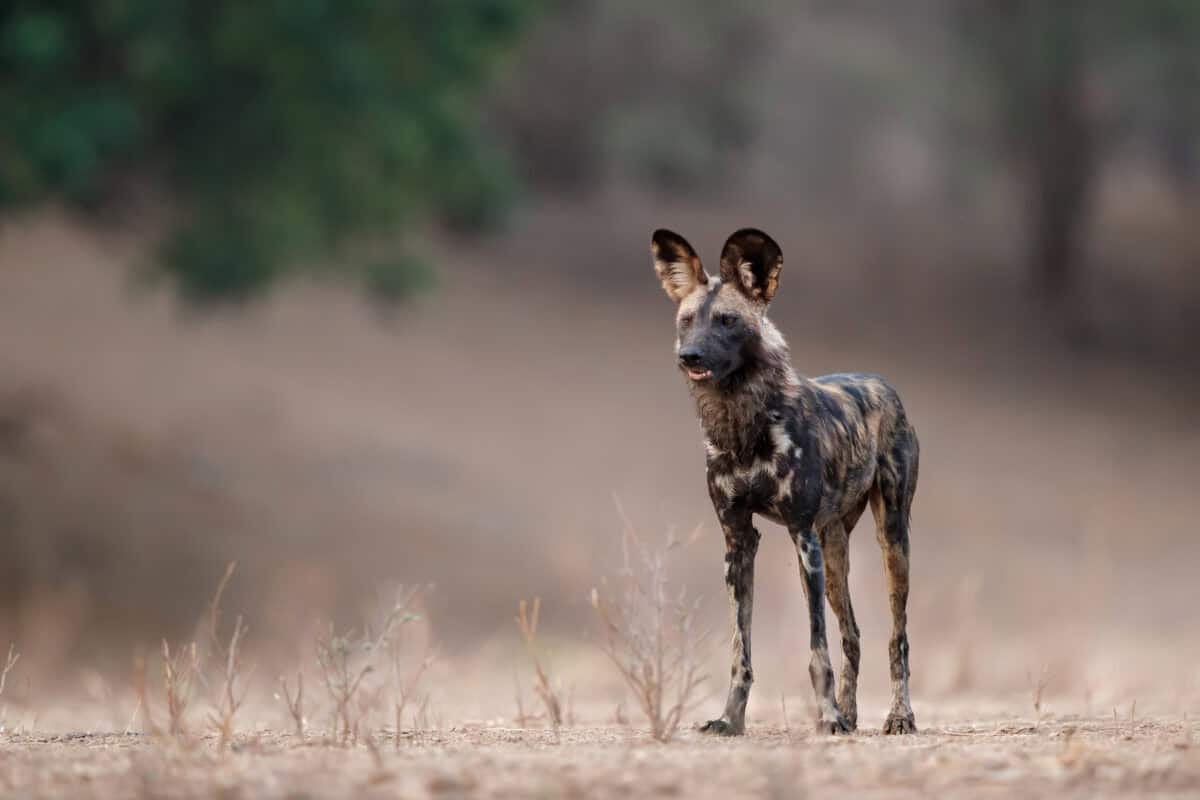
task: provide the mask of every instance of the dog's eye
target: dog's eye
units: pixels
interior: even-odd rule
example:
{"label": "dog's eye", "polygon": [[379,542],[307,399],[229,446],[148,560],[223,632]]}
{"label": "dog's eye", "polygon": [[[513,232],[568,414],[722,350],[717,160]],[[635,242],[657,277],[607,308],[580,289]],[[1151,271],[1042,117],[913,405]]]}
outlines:
{"label": "dog's eye", "polygon": [[686,315],[680,319],[679,325],[681,329],[686,329],[691,326],[694,318],[690,315]]}
{"label": "dog's eye", "polygon": [[733,327],[736,323],[736,318],[734,315],[726,314],[721,314],[717,316],[717,321],[720,326],[728,328]]}

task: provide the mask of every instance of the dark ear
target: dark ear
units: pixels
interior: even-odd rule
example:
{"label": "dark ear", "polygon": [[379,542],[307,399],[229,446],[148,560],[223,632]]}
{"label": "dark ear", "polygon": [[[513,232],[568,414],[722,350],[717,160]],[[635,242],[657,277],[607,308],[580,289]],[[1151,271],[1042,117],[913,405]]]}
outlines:
{"label": "dark ear", "polygon": [[698,286],[707,283],[708,278],[695,251],[685,239],[677,234],[664,229],[657,229],[652,236],[651,251],[653,256],[655,271],[669,297],[678,303]]}
{"label": "dark ear", "polygon": [[751,228],[744,228],[731,235],[725,244],[721,255],[720,270],[722,282],[735,284],[751,299],[765,303],[770,302],[776,291],[783,261],[781,247],[763,231]]}

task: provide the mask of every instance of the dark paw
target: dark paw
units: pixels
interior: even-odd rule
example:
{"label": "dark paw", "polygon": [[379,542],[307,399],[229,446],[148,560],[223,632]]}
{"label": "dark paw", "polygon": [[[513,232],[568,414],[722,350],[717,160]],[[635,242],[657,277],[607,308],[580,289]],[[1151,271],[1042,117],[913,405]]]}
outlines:
{"label": "dark paw", "polygon": [[731,723],[723,719],[716,719],[708,722],[699,727],[699,732],[721,736],[736,736],[744,734],[744,728],[736,727]]}
{"label": "dark paw", "polygon": [[832,720],[824,719],[819,719],[816,723],[815,729],[818,734],[826,735],[848,734],[852,731],[852,727],[840,714]]}
{"label": "dark paw", "polygon": [[900,714],[894,713],[889,715],[884,724],[882,730],[883,734],[887,735],[912,734],[917,732],[914,719],[911,713],[907,714]]}

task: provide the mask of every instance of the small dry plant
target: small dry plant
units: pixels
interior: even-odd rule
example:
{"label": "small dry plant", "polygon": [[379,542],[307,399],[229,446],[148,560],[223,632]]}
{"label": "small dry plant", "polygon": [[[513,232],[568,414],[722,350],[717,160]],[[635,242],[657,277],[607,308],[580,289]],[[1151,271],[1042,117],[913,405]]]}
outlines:
{"label": "small dry plant", "polygon": [[[534,691],[542,701],[547,717],[556,732],[564,721],[562,692],[560,686],[551,679],[539,654],[536,640],[540,615],[540,597],[535,597],[531,603],[521,599],[518,608],[517,625],[534,668]],[[519,683],[517,688],[518,712],[522,719],[526,717],[520,697]]]}
{"label": "small dry plant", "polygon": [[[617,504],[624,525],[623,546],[623,567],[615,582],[602,581],[600,587],[593,589],[591,599],[603,629],[602,648],[628,685],[648,722],[655,740],[667,741],[674,735],[683,717],[698,700],[697,694],[705,678],[701,670],[699,653],[708,635],[697,627],[698,602],[689,598],[684,588],[675,589],[670,586],[667,568],[668,558],[685,544],[670,534],[662,546],[653,549],[642,541]],[[687,542],[696,540],[699,528]]]}
{"label": "small dry plant", "polygon": [[[352,630],[340,635],[332,624],[317,638],[317,657],[322,683],[332,707],[334,740],[343,745],[355,744],[359,741],[361,723],[374,707],[378,705],[385,689],[385,684],[368,685],[367,678],[385,665],[382,660],[391,652],[393,665],[397,663],[396,649],[391,649],[401,627],[420,618],[410,608],[416,594],[401,589],[396,602],[387,612],[376,631],[369,626],[360,633]],[[412,681],[397,689],[396,714],[398,720],[422,670]]]}
{"label": "small dry plant", "polygon": [[0,697],[4,696],[3,695],[9,673],[14,669],[20,658],[20,653],[16,651],[16,643],[10,643],[6,659],[3,667],[0,671]]}
{"label": "small dry plant", "polygon": [[246,672],[243,657],[243,646],[247,629],[242,617],[238,614],[227,646],[220,639],[214,640],[215,652],[222,667],[212,709],[209,715],[209,724],[219,735],[219,746],[223,751],[233,740],[235,716],[245,702],[246,682],[242,674]]}
{"label": "small dry plant", "polygon": [[[20,654],[16,649],[15,643],[11,643],[3,666],[0,670],[0,698],[4,697],[3,696],[7,680],[9,674],[14,668],[20,658]],[[7,711],[0,705],[0,732],[4,731],[4,719]]]}
{"label": "small dry plant", "polygon": [[135,659],[134,678],[137,707],[142,712],[145,728],[155,735],[168,734],[174,738],[188,734],[188,714],[199,688],[208,695],[211,708],[208,717],[209,724],[218,735],[220,748],[224,750],[233,739],[235,718],[245,700],[247,673],[244,658],[244,643],[248,629],[241,616],[237,616],[227,644],[220,631],[221,600],[236,568],[236,562],[230,561],[205,612],[198,624],[192,641],[173,648],[165,638],[161,643],[161,690],[166,719],[162,726],[155,719],[148,689],[146,660],[141,657]]}

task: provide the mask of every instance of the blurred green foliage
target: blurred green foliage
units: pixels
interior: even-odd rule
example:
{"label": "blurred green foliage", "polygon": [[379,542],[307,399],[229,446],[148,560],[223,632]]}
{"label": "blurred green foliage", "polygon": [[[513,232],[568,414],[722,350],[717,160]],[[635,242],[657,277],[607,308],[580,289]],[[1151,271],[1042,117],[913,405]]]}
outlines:
{"label": "blurred green foliage", "polygon": [[169,185],[180,210],[160,262],[191,300],[210,301],[252,296],[288,271],[354,268],[366,286],[386,297],[402,296],[428,278],[409,256],[364,258],[354,251],[364,242],[397,244],[416,221],[433,214],[461,227],[476,228],[495,222],[514,188],[504,155],[478,124],[478,96],[535,14],[538,0],[9,0],[0,10],[0,208],[21,206],[59,195],[84,208],[103,208],[120,178],[149,172]]}

